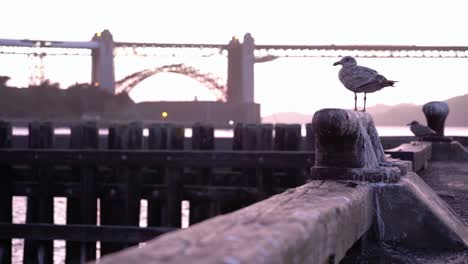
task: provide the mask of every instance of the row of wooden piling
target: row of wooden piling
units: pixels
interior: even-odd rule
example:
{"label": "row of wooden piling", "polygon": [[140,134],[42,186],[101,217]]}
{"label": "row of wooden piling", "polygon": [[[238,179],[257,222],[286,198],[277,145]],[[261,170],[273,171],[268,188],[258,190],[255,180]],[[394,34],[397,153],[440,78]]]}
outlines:
{"label": "row of wooden piling", "polygon": [[[184,151],[184,127],[176,124],[148,124],[148,136],[145,141],[143,134],[144,125],[140,122],[113,125],[108,128],[107,145],[110,154],[125,150],[121,156],[122,164],[114,166],[101,166],[97,164],[81,164],[76,161],[99,149],[99,129],[95,122],[71,124],[68,153],[76,151],[79,155],[73,158],[73,165],[66,168],[61,175],[57,166],[46,163],[30,162],[30,155],[14,163],[0,162],[0,170],[3,176],[0,186],[0,223],[12,223],[12,197],[20,194],[28,196],[26,222],[31,225],[36,223],[53,224],[53,199],[59,193],[67,197],[67,225],[96,226],[98,197],[100,201],[100,226],[139,226],[140,202],[143,198],[148,200],[148,227],[181,227],[181,200],[190,199],[190,223],[193,224],[218,214],[229,212],[265,198],[286,188],[297,186],[305,182],[311,159],[304,160],[302,167],[294,168],[246,168],[234,160],[230,168],[216,168],[217,157],[223,157],[215,149],[214,127],[208,124],[197,123],[192,128],[192,153],[188,152],[186,157],[198,157],[197,151],[213,152],[211,162],[203,161],[206,167],[185,167],[157,165],[138,166],[125,164],[126,154],[130,160],[132,153],[163,151],[169,164],[172,152]],[[301,125],[237,124],[234,128],[232,151],[298,151],[301,140]],[[53,154],[54,138],[54,124],[49,122],[31,122],[29,126],[28,151],[32,156]],[[53,263],[53,240],[34,240],[25,238],[24,263]],[[96,243],[83,238],[79,241],[66,241],[66,263],[79,263],[96,258]],[[12,149],[12,125],[8,122],[0,121],[0,149]],[[0,263],[11,263],[11,239],[0,238]],[[101,255],[120,250],[135,243],[122,241],[124,243],[108,242],[101,243]],[[307,126],[307,138],[311,140],[311,127]],[[152,192],[143,192],[144,186],[151,186]],[[69,162],[63,157],[57,165]],[[58,193],[54,186],[60,186]],[[136,241],[132,237],[126,241]]]}

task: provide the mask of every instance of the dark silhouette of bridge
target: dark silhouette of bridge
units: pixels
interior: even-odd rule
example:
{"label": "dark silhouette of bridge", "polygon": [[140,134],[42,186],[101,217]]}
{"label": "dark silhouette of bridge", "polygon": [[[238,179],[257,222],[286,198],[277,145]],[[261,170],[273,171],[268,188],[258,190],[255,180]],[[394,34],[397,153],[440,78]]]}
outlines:
{"label": "dark silhouette of bridge", "polygon": [[[171,72],[185,75],[198,81],[216,94],[217,101],[232,105],[227,112],[243,112],[242,117],[226,114],[225,120],[256,122],[260,120],[259,107],[254,101],[254,64],[270,61],[279,58],[302,57],[338,57],[349,55],[356,57],[379,58],[468,58],[468,46],[432,46],[398,45],[257,45],[251,35],[247,33],[242,40],[233,37],[228,44],[151,43],[127,42],[115,42],[112,35],[107,29],[94,35],[91,41],[56,41],[0,39],[0,54],[24,54],[36,59],[41,63],[43,58],[50,55],[77,55],[92,56],[91,84],[112,94],[131,91],[142,81],[156,74],[163,72]],[[227,56],[227,80],[223,81],[211,73],[204,73],[193,67],[182,64],[174,64],[145,69],[131,74],[119,80],[115,80],[114,59],[115,54],[125,54],[133,56],[152,56],[156,54],[172,54],[181,51],[189,51],[202,57],[218,55]],[[214,107],[206,104],[204,116],[213,117]],[[35,76],[44,79],[43,72],[43,65],[39,65],[38,69],[40,73]],[[215,110],[223,113],[221,108]],[[177,110],[177,106],[170,106]]]}
{"label": "dark silhouette of bridge", "polygon": [[157,67],[152,69],[146,69],[136,72],[125,77],[115,83],[115,89],[116,93],[126,92],[129,93],[133,89],[141,82],[146,79],[156,74],[165,72],[176,73],[184,75],[196,80],[202,84],[211,91],[215,93],[217,101],[226,101],[227,93],[227,89],[226,85],[221,82],[220,78],[213,75],[214,74],[200,72],[198,69],[182,64],[174,64],[170,65],[166,65],[161,67]]}

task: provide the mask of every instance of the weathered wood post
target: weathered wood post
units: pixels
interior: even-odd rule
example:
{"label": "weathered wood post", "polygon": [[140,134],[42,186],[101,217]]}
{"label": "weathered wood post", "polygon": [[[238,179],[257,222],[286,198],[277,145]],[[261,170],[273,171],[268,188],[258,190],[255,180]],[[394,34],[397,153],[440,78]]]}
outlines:
{"label": "weathered wood post", "polygon": [[[125,221],[126,216],[123,208],[125,207],[123,199],[124,195],[115,188],[110,188],[105,190],[102,197],[100,197],[100,221],[101,225],[123,225]],[[108,137],[108,149],[121,149],[125,147],[125,140],[128,130],[128,126],[121,124],[112,124],[109,126]],[[124,248],[122,243],[107,243],[101,243],[101,256],[118,251]],[[121,174],[122,168],[111,168],[111,174],[105,180],[106,183],[115,183],[118,181],[123,181],[122,177],[126,177]]]}
{"label": "weathered wood post", "polygon": [[[214,129],[213,125],[200,123],[195,123],[192,127],[192,150],[213,150],[215,146],[214,133]],[[217,214],[219,205],[219,201],[201,201],[194,196],[190,201],[190,225],[197,223]],[[200,185],[204,186],[213,184],[212,171],[208,168],[202,168],[200,169],[195,169],[195,174],[193,179],[190,179],[191,184]]]}
{"label": "weathered wood post", "polygon": [[[255,151],[256,150],[272,150],[273,146],[273,124],[237,124],[234,129],[233,150]],[[274,184],[273,173],[271,169],[266,169],[255,168],[243,170],[241,182],[242,186],[255,186],[258,188],[259,194],[256,200],[264,199],[273,193]],[[247,201],[240,201],[237,208],[247,205],[252,202],[247,199]]]}
{"label": "weathered wood post", "polygon": [[[12,177],[10,169],[10,166],[2,164],[0,167],[0,173],[2,176],[2,184],[0,184],[0,222],[8,223],[12,223]],[[0,148],[10,148],[12,144],[12,128],[11,123],[4,121],[0,121]],[[11,263],[11,256],[12,243],[11,239],[2,239],[0,242],[0,263]]]}
{"label": "weathered wood post", "polygon": [[[32,170],[33,170],[34,179],[38,184],[37,189],[33,191],[32,195],[28,196],[27,204],[26,223],[53,223],[54,202],[51,189],[50,187],[53,183],[51,168],[33,166]],[[54,140],[54,127],[52,123],[48,122],[33,122],[29,124],[29,128],[28,147],[34,149],[39,149],[52,148]],[[53,263],[53,241],[43,241],[25,240],[24,249],[24,263]]]}
{"label": "weathered wood post", "polygon": [[[75,224],[96,225],[97,213],[97,187],[96,183],[97,171],[97,167],[81,166],[72,168],[72,173],[73,181],[79,182],[80,193],[80,197],[75,197],[71,192],[71,188],[65,191],[70,195],[67,199],[67,224]],[[70,145],[71,149],[99,149],[99,137],[97,124],[94,122],[87,122],[85,123],[76,123],[71,126]],[[66,263],[80,263],[91,260],[96,259],[96,242],[87,242],[89,243],[68,241],[66,243]]]}
{"label": "weathered wood post", "polygon": [[[126,180],[127,191],[126,204],[126,210],[127,212],[125,221],[127,225],[139,226],[140,214],[141,188],[141,174],[142,168],[140,167],[130,166],[127,171]],[[144,140],[143,137],[143,124],[140,122],[132,122],[129,126],[128,136],[127,141],[127,148],[129,149],[136,150],[143,149]]]}
{"label": "weathered wood post", "polygon": [[[275,126],[274,149],[277,151],[298,151],[300,148],[300,144],[302,139],[301,132],[301,124],[276,124]],[[282,177],[281,184],[286,187],[296,187],[306,182],[305,176],[300,170],[292,169],[285,170],[288,178]]]}
{"label": "weathered wood post", "polygon": [[[244,124],[244,125],[241,131],[242,134],[241,139],[241,149],[248,151],[258,150],[260,146],[260,140],[257,127],[257,124]],[[257,174],[262,172],[254,168],[252,169],[244,169],[242,177],[242,185],[246,187],[249,186],[256,186],[258,183],[258,178]],[[244,206],[248,204],[244,204]],[[249,201],[246,202],[249,203]]]}
{"label": "weathered wood post", "polygon": [[[106,225],[132,225],[139,226],[140,192],[141,181],[140,178],[139,168],[123,166],[112,169],[112,176],[108,179],[110,183],[122,182],[125,186],[123,190],[119,190],[116,188],[110,188],[105,196],[101,198],[101,224]],[[108,146],[109,149],[141,149],[143,146],[143,125],[139,122],[134,122],[129,125],[123,124],[117,124],[109,127]],[[126,244],[118,243],[102,243],[101,247],[101,251],[103,255],[123,249]],[[127,159],[126,156],[122,154],[121,158],[124,163]]]}
{"label": "weathered wood post", "polygon": [[308,151],[315,151],[315,140],[314,129],[312,125],[312,123],[307,123],[305,126],[306,132],[306,136],[305,149]]}
{"label": "weathered wood post", "polygon": [[443,137],[444,135],[445,121],[449,113],[449,108],[447,104],[448,103],[442,102],[432,101],[434,102],[429,102],[423,105],[423,112],[426,118],[429,127],[435,131],[436,131],[439,137]]}
{"label": "weathered wood post", "polygon": [[[259,191],[259,200],[264,199],[270,196],[274,193],[275,181],[273,177],[273,171],[271,168],[265,169],[261,169],[257,168],[256,171],[257,182],[256,184]],[[273,147],[273,124],[258,124],[256,130],[257,128],[257,138],[258,136],[257,145],[257,149],[260,150],[270,151]]]}
{"label": "weathered wood post", "polygon": [[[167,209],[167,213],[163,222],[164,227],[165,226],[181,228],[181,214],[182,190],[182,179],[184,168],[180,167],[169,166],[165,168],[164,182],[166,186],[166,192],[165,205]],[[185,130],[184,126],[175,124],[171,124],[168,131],[168,148],[175,150],[182,150],[184,147]],[[172,157],[170,155],[166,157],[167,161],[171,161]]]}
{"label": "weathered wood post", "polygon": [[[148,203],[147,220],[148,226],[162,226],[164,214],[167,214],[167,208],[164,207],[163,199],[164,199],[160,191],[153,190],[151,194],[150,198],[148,198]],[[163,150],[168,148],[168,128],[167,124],[156,123],[158,124],[152,124],[148,126],[148,149],[155,150]],[[152,168],[155,170],[155,174],[153,174],[149,180],[150,183],[154,185],[162,185],[164,181],[164,167]]]}

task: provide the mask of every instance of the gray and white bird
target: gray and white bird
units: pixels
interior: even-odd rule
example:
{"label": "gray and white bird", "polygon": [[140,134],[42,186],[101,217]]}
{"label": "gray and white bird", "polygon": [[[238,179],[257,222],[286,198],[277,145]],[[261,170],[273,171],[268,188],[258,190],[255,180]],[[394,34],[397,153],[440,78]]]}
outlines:
{"label": "gray and white bird", "polygon": [[410,123],[406,125],[409,125],[411,131],[415,136],[420,138],[428,136],[433,136],[437,135],[437,132],[430,128],[421,124],[417,121],[413,121]]}
{"label": "gray and white bird", "polygon": [[341,60],[334,63],[333,66],[339,65],[343,65],[339,72],[339,79],[346,88],[354,92],[355,96],[355,110],[357,110],[357,93],[364,93],[364,107],[363,111],[365,112],[366,108],[366,93],[372,93],[381,89],[388,86],[393,86],[396,81],[387,80],[383,75],[378,74],[378,72],[370,68],[365,67],[357,65],[356,59],[350,56],[346,56],[341,58]]}

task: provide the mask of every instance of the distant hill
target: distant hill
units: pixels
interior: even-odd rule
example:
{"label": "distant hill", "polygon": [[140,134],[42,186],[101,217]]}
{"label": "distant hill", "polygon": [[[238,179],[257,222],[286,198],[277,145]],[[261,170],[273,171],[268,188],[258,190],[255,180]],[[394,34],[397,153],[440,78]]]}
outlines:
{"label": "distant hill", "polygon": [[[400,104],[393,106],[384,106],[378,105],[373,107],[369,107],[368,112],[372,114],[376,125],[386,125],[397,126],[404,125],[413,120],[418,120],[424,123],[427,123],[425,117],[422,111],[422,105],[406,104]],[[468,94],[465,95],[454,97],[444,101],[448,104],[450,111],[446,121],[446,125],[451,126],[468,126],[467,109],[468,111]]]}
{"label": "distant hill", "polygon": [[304,114],[292,112],[285,112],[281,113],[277,113],[269,116],[262,117],[262,123],[274,123],[297,124],[297,123],[301,124],[310,123],[313,115],[308,114]]}
{"label": "distant hill", "polygon": [[[368,108],[367,111],[372,114],[375,124],[381,126],[403,126],[413,120],[417,120],[425,124],[426,120],[422,110],[422,105],[410,104],[399,104],[394,106],[384,105],[378,105]],[[468,126],[468,94],[465,95],[454,97],[444,101],[449,105],[450,112],[445,125],[452,126]],[[262,123],[299,123],[303,124],[311,122],[313,114],[305,114],[289,112],[278,113],[268,116],[262,117]]]}

